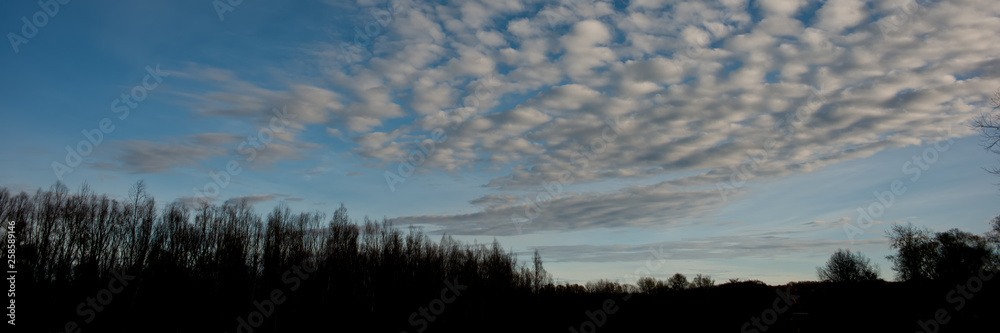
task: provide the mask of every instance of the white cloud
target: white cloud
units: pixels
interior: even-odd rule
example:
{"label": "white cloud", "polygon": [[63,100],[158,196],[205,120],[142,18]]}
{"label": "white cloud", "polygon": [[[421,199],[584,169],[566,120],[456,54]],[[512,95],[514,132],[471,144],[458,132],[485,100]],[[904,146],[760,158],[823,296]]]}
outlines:
{"label": "white cloud", "polygon": [[[755,173],[759,177],[779,177],[868,156],[885,149],[932,141],[942,129],[953,126],[950,138],[971,134],[960,124],[985,109],[983,96],[1000,84],[999,44],[987,42],[1000,27],[997,8],[985,0],[934,4],[907,17],[891,35],[882,32],[872,18],[894,15],[893,4],[877,4],[870,9],[860,0],[825,0],[810,20],[806,1],[759,1],[760,21],[752,22],[748,0],[730,0],[715,2],[630,1],[627,9],[616,11],[609,1],[562,3],[492,2],[461,2],[451,6],[402,1],[393,23],[374,41],[368,62],[330,65],[328,57],[317,57],[325,81],[291,85],[285,90],[266,89],[239,80],[226,70],[202,70],[202,80],[229,83],[229,88],[198,96],[200,115],[261,118],[274,103],[300,101],[295,127],[279,139],[283,145],[302,144],[300,131],[314,124],[355,145],[351,151],[380,165],[397,161],[416,140],[426,140],[431,129],[446,128],[449,140],[438,144],[421,169],[451,171],[510,170],[485,184],[501,193],[473,201],[487,208],[469,216],[419,217],[420,222],[450,224],[456,231],[501,233],[489,224],[515,208],[506,191],[535,188],[558,172],[573,167],[574,184],[667,175],[679,172],[697,173],[656,187],[658,191],[629,187],[613,188],[604,193],[556,199],[552,204],[559,220],[538,222],[538,230],[595,227],[630,209],[651,216],[692,216],[718,203],[699,190],[729,176],[729,170],[770,139],[776,141],[776,150]],[[571,162],[601,136],[607,117],[627,117],[618,136],[581,168]],[[777,132],[789,113],[803,115],[786,138]],[[652,221],[636,215],[638,225],[670,224],[670,219]],[[487,97],[477,97],[485,77],[491,77]],[[665,201],[658,203],[632,199],[626,192]],[[689,208],[679,204],[681,199],[697,203]],[[611,208],[604,202],[622,205],[623,210]]]}
{"label": "white cloud", "polygon": [[759,7],[769,14],[781,16],[790,16],[796,13],[802,6],[806,4],[806,1],[800,0],[762,0],[757,2]]}
{"label": "white cloud", "polygon": [[817,25],[818,27],[835,33],[847,28],[861,24],[868,16],[865,2],[860,0],[827,0],[817,12],[818,21]]}

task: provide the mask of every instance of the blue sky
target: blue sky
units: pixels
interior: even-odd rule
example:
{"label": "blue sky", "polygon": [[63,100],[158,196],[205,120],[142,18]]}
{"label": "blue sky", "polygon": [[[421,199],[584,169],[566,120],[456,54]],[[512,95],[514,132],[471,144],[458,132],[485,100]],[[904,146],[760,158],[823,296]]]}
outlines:
{"label": "blue sky", "polygon": [[[664,278],[676,272],[779,283],[815,279],[815,270],[838,248],[859,249],[881,265],[883,277],[892,278],[884,232],[893,223],[914,223],[940,231],[955,228],[982,234],[994,215],[999,180],[982,169],[998,164],[997,156],[985,151],[969,120],[991,110],[987,97],[1000,86],[1000,43],[990,43],[1000,29],[1000,12],[991,1],[733,0],[707,1],[407,1],[225,2],[208,0],[179,2],[5,2],[0,5],[0,25],[8,43],[0,54],[0,140],[0,184],[16,191],[47,188],[59,178],[73,190],[85,182],[97,191],[123,198],[131,184],[143,178],[160,203],[247,200],[263,213],[283,201],[295,210],[331,212],[343,202],[353,217],[392,218],[398,226],[418,225],[434,235],[447,233],[466,241],[490,242],[495,238],[527,260],[536,248],[559,281],[580,282],[602,277],[631,283],[638,273]],[[885,205],[873,193],[891,192],[894,180],[907,188]],[[875,210],[871,223],[859,221],[858,208]]]}

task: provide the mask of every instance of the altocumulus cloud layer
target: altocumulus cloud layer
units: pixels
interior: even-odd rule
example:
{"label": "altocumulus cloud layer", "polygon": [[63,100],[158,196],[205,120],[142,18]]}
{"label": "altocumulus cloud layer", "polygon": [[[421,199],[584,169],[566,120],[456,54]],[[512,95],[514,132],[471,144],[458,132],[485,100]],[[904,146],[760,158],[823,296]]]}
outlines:
{"label": "altocumulus cloud layer", "polygon": [[[418,142],[433,145],[414,173],[463,173],[501,170],[504,174],[482,184],[496,192],[470,201],[481,210],[461,215],[400,217],[396,223],[438,224],[450,234],[496,235],[593,228],[668,226],[715,211],[740,192],[742,178],[774,179],[872,155],[888,148],[918,145],[972,134],[964,123],[987,109],[986,94],[1000,85],[1000,43],[995,43],[1000,20],[994,0],[918,1],[891,0],[763,1],[730,0],[695,2],[677,1],[457,1],[448,4],[401,0],[392,2],[358,1],[363,13],[374,9],[380,21],[357,20],[358,35],[340,34],[346,38],[309,43],[302,62],[314,65],[320,78],[288,79],[284,86],[263,86],[228,70],[196,65],[172,73],[177,80],[189,80],[211,89],[208,93],[179,92],[199,117],[233,118],[267,127],[275,107],[287,106],[288,121],[256,156],[255,167],[265,168],[276,161],[306,159],[321,147],[306,129],[321,127],[327,136],[348,142],[350,152],[369,161],[372,173],[397,172],[399,161],[411,155]],[[221,143],[234,146],[245,138],[204,132],[168,143],[122,142],[117,160],[102,167],[142,173],[158,173],[228,153],[211,147]],[[624,185],[599,191],[577,190],[581,183],[665,179],[642,185]],[[753,167],[746,177],[732,177],[741,165]],[[253,203],[268,197],[248,197]],[[159,158],[143,157],[153,151]]]}

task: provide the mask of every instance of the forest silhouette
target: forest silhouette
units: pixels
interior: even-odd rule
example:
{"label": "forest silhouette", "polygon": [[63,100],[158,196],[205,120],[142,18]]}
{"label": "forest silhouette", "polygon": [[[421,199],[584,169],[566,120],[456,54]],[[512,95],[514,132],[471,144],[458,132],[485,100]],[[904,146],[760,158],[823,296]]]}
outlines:
{"label": "forest silhouette", "polygon": [[[133,186],[126,200],[117,200],[92,192],[86,184],[74,193],[60,183],[32,194],[12,192],[0,186],[0,220],[16,222],[18,278],[18,326],[39,332],[267,332],[360,330],[378,332],[520,331],[581,332],[631,331],[640,329],[763,332],[819,332],[851,330],[893,332],[944,332],[996,326],[1000,286],[981,274],[996,271],[996,235],[979,236],[953,231],[937,234],[910,226],[892,229],[899,282],[888,282],[870,274],[861,255],[837,252],[819,274],[825,281],[769,286],[759,281],[734,279],[718,285],[708,276],[697,275],[690,283],[682,273],[663,281],[644,276],[634,285],[605,279],[579,284],[554,284],[537,251],[530,262],[522,262],[495,240],[492,244],[464,244],[445,235],[437,242],[415,227],[405,232],[385,220],[351,220],[343,204],[330,216],[320,213],[293,213],[283,203],[261,217],[247,202],[191,207],[176,201],[159,208],[141,181]],[[979,285],[973,290],[964,287],[978,275]],[[940,319],[939,311],[946,311],[947,320]],[[940,266],[944,273],[933,274]]]}

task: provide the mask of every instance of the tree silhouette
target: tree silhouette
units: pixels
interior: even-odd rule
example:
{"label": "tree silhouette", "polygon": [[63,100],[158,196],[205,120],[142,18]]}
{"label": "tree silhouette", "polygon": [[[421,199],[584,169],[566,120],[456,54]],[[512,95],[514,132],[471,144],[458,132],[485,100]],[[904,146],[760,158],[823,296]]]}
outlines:
{"label": "tree silhouette", "polygon": [[935,241],[939,244],[935,267],[935,277],[946,281],[963,280],[971,276],[975,276],[981,267],[992,263],[993,253],[985,237],[954,229],[936,234]]}
{"label": "tree silhouette", "polygon": [[709,275],[696,274],[696,275],[691,282],[691,288],[707,288],[715,286],[715,281],[711,279]]}
{"label": "tree silhouette", "polygon": [[993,260],[991,264],[990,270],[996,271],[1000,270],[1000,216],[994,218],[991,222],[991,229],[986,235],[986,239],[991,245],[993,249],[993,253],[992,254]]}
{"label": "tree silhouette", "polygon": [[[409,324],[407,315],[429,299],[441,297],[441,288],[454,284],[471,291],[449,294],[452,328],[471,320],[466,306],[479,303],[480,315],[499,313],[525,301],[524,296],[535,294],[551,285],[551,275],[544,270],[539,254],[519,272],[515,254],[505,251],[496,240],[491,246],[462,244],[445,235],[439,244],[428,240],[426,235],[413,229],[407,237],[388,220],[350,221],[342,204],[325,226],[323,213],[292,213],[283,203],[263,217],[244,201],[216,206],[203,201],[200,207],[189,207],[180,202],[169,203],[158,212],[154,199],[147,194],[145,182],[136,182],[126,200],[118,201],[93,193],[86,184],[73,194],[60,182],[47,191],[14,195],[0,186],[0,218],[18,222],[20,243],[17,252],[25,290],[29,290],[34,306],[74,309],[84,295],[78,290],[94,290],[108,286],[107,280],[126,275],[128,283],[111,289],[116,305],[100,312],[100,318],[87,326],[87,331],[114,331],[154,321],[158,315],[182,306],[190,310],[192,322],[208,323],[213,331],[232,331],[236,316],[246,316],[246,305],[272,298],[276,289],[289,293],[281,311],[277,311],[259,329],[263,332],[292,330],[333,312],[342,319],[373,324],[386,332],[398,324]],[[184,331],[191,324],[178,321],[158,327],[163,331]],[[35,323],[77,320],[71,310],[44,321],[30,320]],[[631,287],[606,282],[599,289],[615,292],[632,291]]]}
{"label": "tree silhouette", "polygon": [[920,229],[911,224],[904,225],[896,224],[888,231],[887,236],[890,240],[890,248],[898,250],[897,254],[886,256],[892,263],[895,271],[897,280],[904,281],[916,281],[929,280],[934,278],[935,255],[938,245],[933,238],[932,231],[926,228]]}
{"label": "tree silhouette", "polygon": [[534,267],[534,271],[530,275],[532,279],[531,283],[531,287],[534,292],[538,292],[548,286],[553,284],[551,273],[547,273],[542,264],[542,260],[538,250],[535,248],[532,262]]}
{"label": "tree silhouette", "polygon": [[686,276],[680,273],[676,273],[667,280],[667,287],[672,290],[682,290],[688,288],[689,284]]}
{"label": "tree silhouette", "polygon": [[[984,139],[984,148],[989,151],[995,153],[1000,154],[1000,114],[993,112],[992,113],[982,115],[973,121],[972,127],[978,130]],[[994,251],[992,252],[993,261],[989,263],[993,270],[1000,269],[1000,216],[996,216],[991,222],[991,231],[987,233],[986,238],[992,245]],[[990,104],[995,112],[1000,107],[1000,87],[990,96]],[[1000,176],[1000,167],[996,167],[991,169],[987,169],[988,172]]]}
{"label": "tree silhouette", "polygon": [[991,230],[987,234],[987,240],[996,245],[1000,245],[1000,216],[992,218],[991,222]]}
{"label": "tree silhouette", "polygon": [[616,282],[611,281],[606,279],[599,279],[596,281],[589,281],[585,283],[585,287],[587,291],[591,293],[606,294],[621,293],[626,292],[623,286]]}
{"label": "tree silhouette", "polygon": [[[989,151],[1000,154],[1000,114],[994,113],[983,114],[972,122],[972,127],[978,130],[984,139],[984,148]],[[1000,88],[990,97],[990,103],[994,111],[1000,108]],[[1000,175],[1000,168],[995,168],[988,171],[996,175]]]}
{"label": "tree silhouette", "polygon": [[1000,215],[991,220],[991,229],[986,235],[986,239],[992,244],[994,251],[994,255],[1000,258],[1000,240]]}
{"label": "tree silhouette", "polygon": [[830,258],[824,267],[817,267],[817,273],[820,279],[826,282],[841,282],[854,283],[868,281],[874,281],[878,279],[878,265],[872,265],[870,259],[866,257],[860,252],[853,253],[849,250],[838,249]]}
{"label": "tree silhouette", "polygon": [[651,277],[641,277],[637,280],[636,284],[641,293],[653,293],[657,288],[657,282],[658,282],[655,278]]}
{"label": "tree silhouette", "polygon": [[908,281],[941,280],[949,281],[963,279],[976,274],[983,267],[989,268],[996,264],[998,256],[995,247],[991,246],[988,240],[989,234],[985,237],[956,229],[935,233],[926,228],[919,229],[909,223],[908,225],[894,225],[890,231],[891,247],[898,250],[897,254],[886,257],[892,261],[899,280]]}
{"label": "tree silhouette", "polygon": [[[538,251],[531,260],[519,262],[496,241],[491,244],[464,244],[445,234],[438,243],[411,225],[408,234],[385,220],[351,220],[342,204],[329,219],[322,213],[292,213],[284,204],[259,214],[244,201],[219,206],[204,202],[193,208],[177,201],[157,208],[152,195],[146,195],[141,181],[124,201],[93,193],[86,185],[72,193],[61,183],[47,191],[15,194],[0,186],[0,220],[18,222],[19,290],[24,290],[24,309],[55,309],[51,311],[25,311],[24,322],[41,327],[29,331],[47,331],[68,321],[77,321],[88,332],[119,332],[157,322],[152,332],[202,331],[275,332],[308,330],[319,325],[354,327],[365,324],[377,331],[422,331],[425,317],[434,332],[465,331],[484,322],[492,323],[484,331],[508,332],[528,322],[539,323],[539,331],[565,330],[565,322],[606,323],[605,331],[630,331],[648,327],[651,323],[630,318],[659,319],[664,312],[686,319],[679,323],[711,331],[731,330],[747,319],[747,314],[775,300],[774,290],[761,281],[733,279],[716,287],[709,276],[698,274],[690,281],[679,272],[665,281],[643,276],[634,285],[605,280],[552,286]],[[911,315],[940,307],[939,297],[924,296],[925,285],[897,284],[886,289],[876,284],[827,289],[803,284],[789,291],[824,307],[822,311],[842,311],[872,322],[885,321],[881,331],[889,331],[889,325],[912,321]],[[936,234],[910,226],[899,233],[898,245],[917,237],[933,250],[928,254],[927,277],[942,276],[941,272],[973,272],[978,258],[1000,229],[994,221],[994,232],[988,238],[953,230]],[[986,301],[962,311],[968,316],[949,325],[975,327],[998,309]],[[110,293],[114,300],[89,323],[79,314],[91,312],[90,301],[80,308],[81,300]],[[857,300],[870,295],[879,290],[881,302],[859,309]],[[185,320],[163,321],[164,316],[180,308],[186,309]],[[995,299],[998,292],[984,287],[976,299]],[[109,288],[108,280],[127,275],[129,283]],[[697,291],[668,293],[660,291],[703,288]],[[616,314],[598,312],[628,306]],[[279,292],[283,303],[270,303]],[[253,327],[236,325],[250,320]],[[826,312],[831,318],[842,313]]]}

